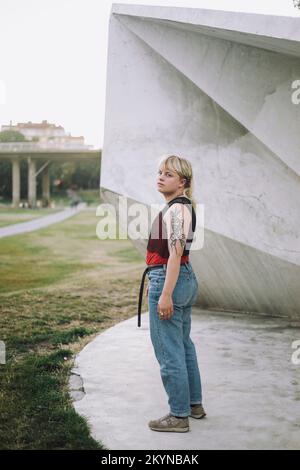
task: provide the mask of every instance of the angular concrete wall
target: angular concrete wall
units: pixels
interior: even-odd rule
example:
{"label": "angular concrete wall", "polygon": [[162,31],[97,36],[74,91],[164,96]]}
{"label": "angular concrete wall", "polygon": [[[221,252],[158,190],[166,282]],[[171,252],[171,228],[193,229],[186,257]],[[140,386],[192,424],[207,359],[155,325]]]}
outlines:
{"label": "angular concrete wall", "polygon": [[[110,20],[106,99],[106,111],[101,180],[104,198],[110,200],[119,194],[146,204],[164,202],[155,185],[158,158],[163,154],[173,152],[181,154],[192,162],[195,176],[195,199],[205,207],[205,231],[204,248],[191,253],[191,259],[200,285],[198,303],[205,308],[257,312],[288,317],[296,321],[300,319],[300,248],[299,244],[300,198],[299,176],[300,168],[300,105],[292,102],[293,82],[300,79],[300,19],[274,16],[182,8],[113,4]],[[146,241],[136,246],[144,255]]]}

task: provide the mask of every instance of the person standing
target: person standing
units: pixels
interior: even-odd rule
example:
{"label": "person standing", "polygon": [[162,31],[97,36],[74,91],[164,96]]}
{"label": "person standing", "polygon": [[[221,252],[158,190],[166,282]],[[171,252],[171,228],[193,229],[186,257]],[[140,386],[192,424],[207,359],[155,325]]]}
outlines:
{"label": "person standing", "polygon": [[202,390],[200,374],[195,347],[190,335],[192,306],[196,301],[199,285],[192,266],[189,260],[189,249],[191,245],[196,225],[195,203],[192,197],[193,176],[191,164],[188,160],[177,155],[168,155],[160,161],[157,178],[157,189],[165,197],[166,205],[163,210],[159,212],[152,225],[148,241],[146,260],[149,285],[147,290],[151,341],[153,346],[155,355],[159,363],[162,382],[168,397],[170,412],[161,418],[149,421],[148,425],[151,430],[158,431],[183,432],[189,431],[189,416],[196,418],[202,418],[206,415],[202,403]]}

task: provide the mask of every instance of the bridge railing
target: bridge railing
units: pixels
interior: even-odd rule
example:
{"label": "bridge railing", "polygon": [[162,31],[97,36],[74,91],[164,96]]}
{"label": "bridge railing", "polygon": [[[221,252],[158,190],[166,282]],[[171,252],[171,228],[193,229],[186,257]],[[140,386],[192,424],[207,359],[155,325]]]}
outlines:
{"label": "bridge railing", "polygon": [[63,143],[57,142],[11,142],[7,143],[0,143],[0,152],[17,152],[28,151],[51,150],[91,150],[95,148],[91,145],[84,144],[68,142]]}

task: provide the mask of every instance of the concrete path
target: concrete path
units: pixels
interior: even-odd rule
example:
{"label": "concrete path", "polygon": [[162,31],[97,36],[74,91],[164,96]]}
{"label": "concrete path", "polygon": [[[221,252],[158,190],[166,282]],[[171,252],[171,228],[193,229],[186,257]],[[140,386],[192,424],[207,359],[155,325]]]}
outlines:
{"label": "concrete path", "polygon": [[54,223],[59,222],[73,216],[82,210],[86,207],[86,203],[79,203],[77,207],[65,209],[59,212],[52,214],[40,217],[29,221],[10,225],[9,226],[0,228],[0,238],[14,235],[22,233],[34,231],[39,229],[50,225]]}
{"label": "concrete path", "polygon": [[[205,449],[300,449],[300,365],[294,365],[291,359],[293,353],[292,342],[300,339],[300,328],[288,328],[282,319],[210,312],[194,308],[191,336],[196,346],[203,388],[203,403],[208,416],[200,421],[189,417],[190,431],[186,433],[156,432],[149,429],[147,424],[150,419],[158,418],[169,412],[167,397],[161,381],[159,367],[155,357],[150,338],[148,313],[142,314],[142,328],[137,328],[137,317],[122,322],[100,334],[76,356],[75,364],[70,384],[77,399],[73,404],[78,413],[88,418],[93,436],[111,450],[140,449],[182,449],[200,450]],[[84,393],[78,389],[83,385]]]}

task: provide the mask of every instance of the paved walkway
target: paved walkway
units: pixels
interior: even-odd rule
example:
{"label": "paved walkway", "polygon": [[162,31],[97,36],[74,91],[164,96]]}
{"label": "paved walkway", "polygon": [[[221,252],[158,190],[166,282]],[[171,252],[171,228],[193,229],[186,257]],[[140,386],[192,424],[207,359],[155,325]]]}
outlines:
{"label": "paved walkway", "polygon": [[73,372],[78,375],[71,375],[70,388],[76,389],[83,385],[85,392],[75,391],[74,406],[78,413],[88,418],[93,436],[111,450],[140,449],[189,449],[193,450],[210,449],[300,449],[300,365],[292,364],[291,357],[294,350],[291,345],[294,340],[300,339],[300,328],[287,328],[284,321],[273,318],[211,312],[194,308],[191,336],[196,346],[203,388],[203,402],[208,416],[201,420],[190,419],[190,432],[184,433],[156,432],[148,429],[148,420],[160,417],[169,411],[166,395],[160,377],[159,366],[155,357],[150,338],[148,313],[142,314],[142,328],[137,328],[137,317],[122,322],[100,334],[77,355]]}
{"label": "paved walkway", "polygon": [[86,203],[81,203],[76,207],[72,208],[68,208],[50,215],[43,216],[26,222],[22,222],[4,227],[0,228],[0,238],[14,235],[22,233],[34,231],[39,229],[53,224],[54,223],[59,222],[73,216],[82,210],[86,207]]}

